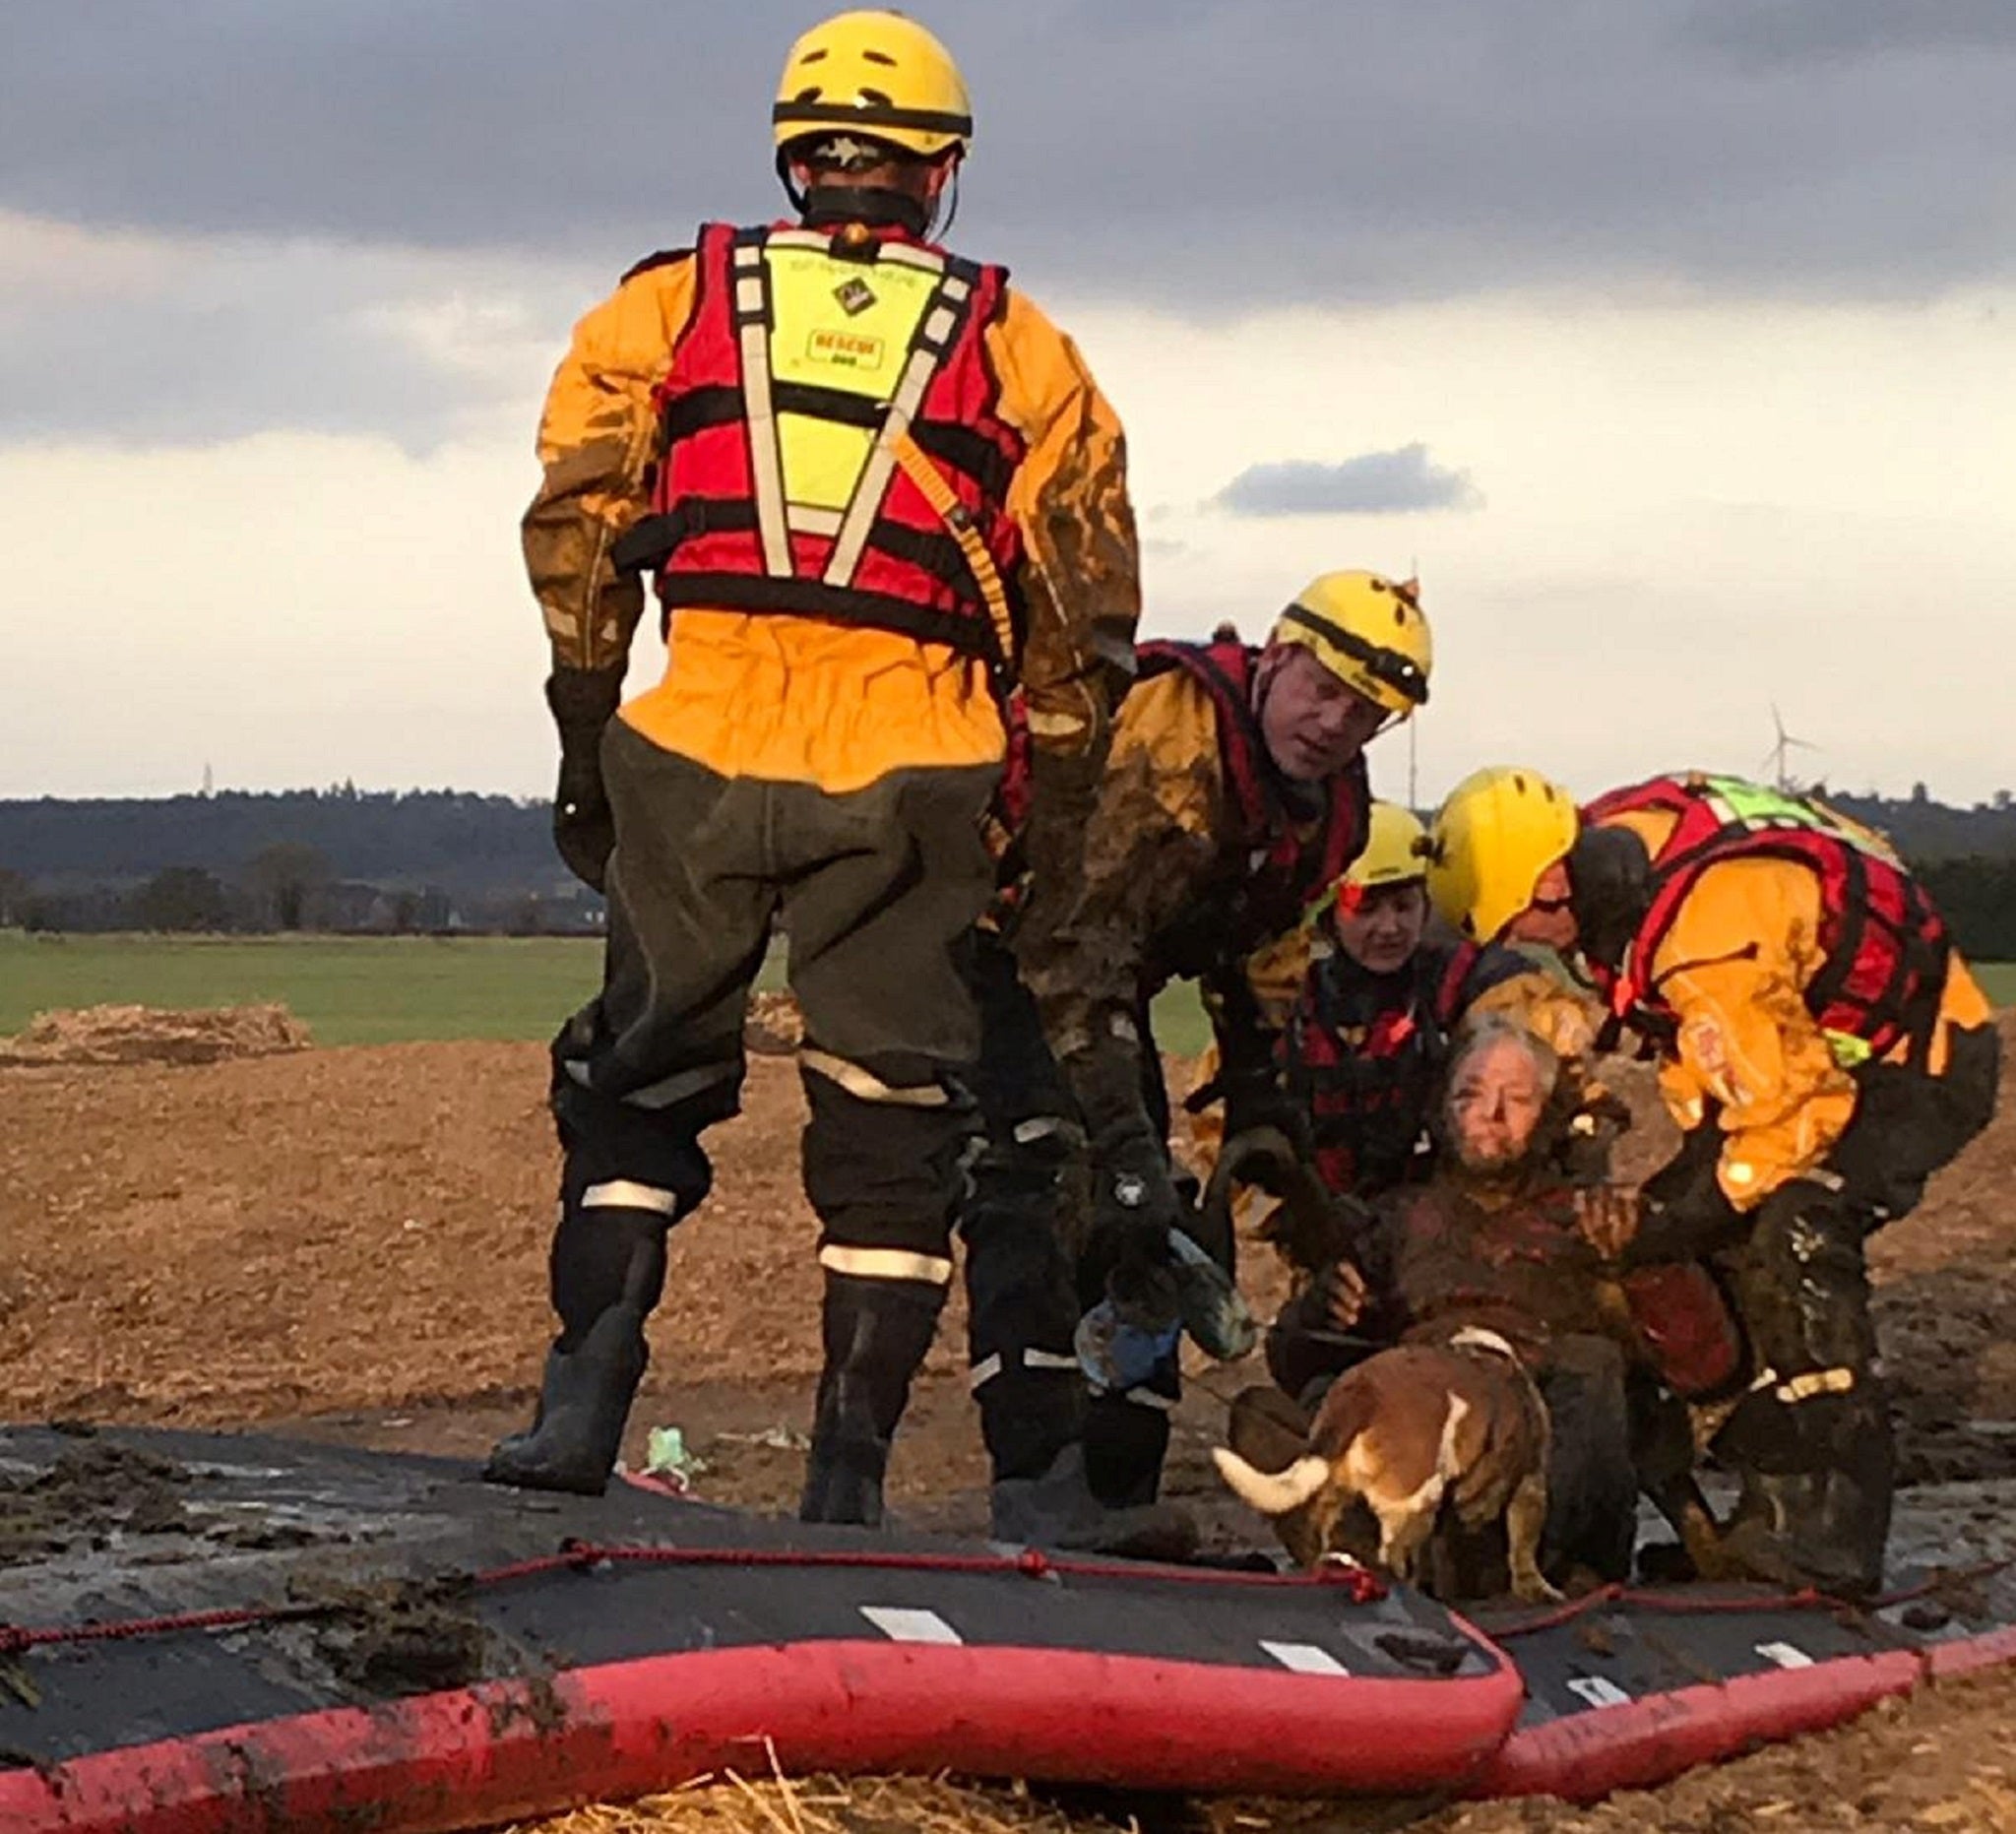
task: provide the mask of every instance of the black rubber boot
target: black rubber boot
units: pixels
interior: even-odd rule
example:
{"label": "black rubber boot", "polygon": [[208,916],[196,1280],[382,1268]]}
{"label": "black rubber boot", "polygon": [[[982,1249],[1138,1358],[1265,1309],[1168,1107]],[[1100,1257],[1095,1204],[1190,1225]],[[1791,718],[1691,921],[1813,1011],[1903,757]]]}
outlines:
{"label": "black rubber boot", "polygon": [[[1118,1393],[1095,1392],[1087,1408],[1084,1456],[1088,1482],[1095,1496],[1107,1508],[1128,1509],[1156,1502],[1170,1434],[1170,1420],[1167,1410]],[[1166,1381],[1159,1381],[1143,1392],[1157,1394],[1174,1382],[1172,1372]]]}
{"label": "black rubber boot", "polygon": [[917,1282],[873,1279],[826,1273],[823,1323],[825,1355],[799,1516],[803,1522],[880,1526],[883,1518],[883,1486],[892,1440],[908,1400],[912,1380],[930,1346],[946,1294],[941,1288]]}
{"label": "black rubber boot", "polygon": [[1180,1509],[1158,1503],[1128,1508],[1108,1508],[1093,1493],[1087,1479],[1082,1445],[1072,1444],[1062,1449],[1044,1472],[1033,1478],[997,1479],[990,1491],[990,1532],[994,1540],[1061,1550],[1097,1551],[1130,1558],[1180,1561],[1194,1552],[1199,1540],[1196,1524]]}
{"label": "black rubber boot", "polygon": [[1763,1372],[1718,1433],[1714,1448],[1743,1481],[1736,1514],[1722,1536],[1722,1551],[1742,1571],[1767,1581],[1855,1599],[1880,1589],[1894,1484],[1894,1447],[1876,1355],[1863,1249],[1869,1215],[1818,1183],[1797,1179],[1767,1197],[1732,1267],[1744,1328]]}
{"label": "black rubber boot", "polygon": [[[1802,1408],[1823,1413],[1809,1424],[1795,1416],[1786,1443],[1791,1456],[1756,1462],[1744,1456],[1751,1433],[1726,1431],[1717,1448],[1739,1472],[1742,1486],[1737,1508],[1721,1541],[1726,1557],[1746,1576],[1847,1599],[1866,1598],[1880,1590],[1894,1489],[1894,1446],[1881,1396],[1867,1395],[1829,1410],[1825,1401],[1803,1403]],[[1741,1410],[1730,1427],[1741,1427]]]}
{"label": "black rubber boot", "polygon": [[668,1220],[656,1212],[612,1207],[583,1208],[566,1202],[550,1255],[550,1286],[563,1328],[547,1358],[537,1411],[531,1428],[503,1439],[493,1450],[482,1474],[487,1482],[527,1488],[598,1494],[604,1490],[616,1459],[632,1400],[649,1360],[643,1325],[663,1290]]}
{"label": "black rubber boot", "polygon": [[621,1303],[607,1309],[572,1351],[554,1347],[548,1354],[537,1411],[532,1428],[503,1439],[492,1451],[482,1473],[486,1482],[523,1488],[598,1495],[604,1490],[615,1463],[631,1403],[648,1360],[641,1310]]}

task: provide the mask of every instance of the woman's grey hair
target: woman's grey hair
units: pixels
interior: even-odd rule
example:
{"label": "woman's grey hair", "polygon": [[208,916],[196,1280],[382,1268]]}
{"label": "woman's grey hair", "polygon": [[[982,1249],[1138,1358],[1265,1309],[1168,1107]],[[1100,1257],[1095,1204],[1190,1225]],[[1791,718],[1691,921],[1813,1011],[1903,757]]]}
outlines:
{"label": "woman's grey hair", "polygon": [[1505,1043],[1523,1051],[1536,1068],[1542,1084],[1543,1101],[1550,1104],[1560,1082],[1562,1067],[1560,1056],[1548,1043],[1526,1027],[1505,1016],[1496,1013],[1477,1015],[1462,1022],[1453,1035],[1444,1081],[1441,1107],[1444,1128],[1448,1127],[1450,1099],[1466,1061],[1482,1051]]}

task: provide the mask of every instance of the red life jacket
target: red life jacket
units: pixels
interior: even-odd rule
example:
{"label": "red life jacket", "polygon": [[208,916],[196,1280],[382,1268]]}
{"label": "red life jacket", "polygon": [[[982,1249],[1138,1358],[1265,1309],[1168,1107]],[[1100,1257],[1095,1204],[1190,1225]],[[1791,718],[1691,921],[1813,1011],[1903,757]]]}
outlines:
{"label": "red life jacket", "polygon": [[[1023,544],[1005,503],[1027,443],[997,412],[999,389],[982,342],[1005,300],[1006,270],[972,263],[890,231],[850,238],[786,224],[760,229],[710,223],[698,235],[696,302],[657,394],[662,439],[650,513],[615,547],[616,567],[655,566],[662,604],[775,612],[884,628],[987,660],[1003,689],[1013,667],[1022,611],[1012,596]],[[767,249],[827,255],[840,282],[831,287],[833,322],[811,333],[844,363],[850,315],[873,299],[878,262],[938,272],[937,291],[920,315],[885,401],[871,393],[773,377],[776,313]],[[875,436],[845,511],[790,502],[779,415],[839,423]],[[937,476],[923,484],[897,450],[905,433]],[[990,563],[1007,608],[990,607],[983,573]]]}
{"label": "red life jacket", "polygon": [[1402,1182],[1426,1165],[1418,1149],[1428,1118],[1430,1097],[1446,1059],[1450,1036],[1470,1003],[1490,987],[1531,968],[1527,961],[1508,949],[1464,942],[1449,949],[1424,945],[1402,973],[1373,977],[1340,952],[1313,964],[1278,1048],[1286,1090],[1309,1119],[1318,1172],[1332,1191],[1369,1195]]}
{"label": "red life jacket", "polygon": [[1137,647],[1139,680],[1179,668],[1204,688],[1213,703],[1222,776],[1238,832],[1222,838],[1222,848],[1240,854],[1234,911],[1218,913],[1226,943],[1240,956],[1294,927],[1314,897],[1342,874],[1363,849],[1369,816],[1369,789],[1362,755],[1323,784],[1323,809],[1315,821],[1296,819],[1283,777],[1270,756],[1253,706],[1253,684],[1259,652],[1233,641],[1201,644],[1155,640]]}
{"label": "red life jacket", "polygon": [[1821,884],[1823,966],[1805,989],[1806,1006],[1846,1059],[1883,1056],[1908,1040],[1919,1061],[1929,1044],[1950,955],[1950,936],[1936,909],[1881,838],[1815,803],[1735,780],[1689,773],[1615,791],[1589,805],[1583,816],[1593,824],[1632,812],[1661,812],[1676,818],[1670,835],[1652,862],[1652,897],[1619,969],[1592,965],[1616,1016],[1668,1027],[1675,1016],[1662,998],[1651,967],[1682,904],[1705,869],[1730,859],[1778,857],[1811,868]]}

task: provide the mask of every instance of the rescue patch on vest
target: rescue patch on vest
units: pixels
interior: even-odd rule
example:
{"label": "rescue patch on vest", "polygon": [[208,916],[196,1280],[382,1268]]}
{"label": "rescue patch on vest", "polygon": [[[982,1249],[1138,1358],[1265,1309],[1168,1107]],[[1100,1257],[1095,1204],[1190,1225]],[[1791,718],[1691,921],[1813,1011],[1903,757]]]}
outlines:
{"label": "rescue patch on vest", "polygon": [[877,303],[878,296],[864,280],[854,276],[834,287],[833,296],[849,316],[857,316]]}
{"label": "rescue patch on vest", "polygon": [[883,366],[887,346],[883,338],[830,328],[820,327],[812,330],[808,336],[805,354],[810,361],[838,368],[875,370]]}

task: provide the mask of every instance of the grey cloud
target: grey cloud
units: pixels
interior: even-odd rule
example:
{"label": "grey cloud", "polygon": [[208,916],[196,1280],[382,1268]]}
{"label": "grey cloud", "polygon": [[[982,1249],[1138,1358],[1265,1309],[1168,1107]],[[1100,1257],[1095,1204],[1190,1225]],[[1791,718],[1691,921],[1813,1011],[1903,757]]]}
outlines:
{"label": "grey cloud", "polygon": [[388,436],[418,450],[470,428],[514,395],[523,396],[525,434],[565,312],[543,293],[543,271],[513,265],[507,285],[526,321],[485,319],[477,302],[504,271],[495,262],[351,251],[342,257],[324,245],[194,244],[144,257],[101,286],[23,284],[17,275],[0,297],[0,441],[112,438],[129,445],[199,445],[280,427]]}
{"label": "grey cloud", "polygon": [[[1455,294],[1516,285],[1683,283],[1710,289],[1889,297],[2009,272],[2016,238],[2016,134],[2008,0],[1654,0],[1572,8],[1550,0],[1420,0],[1409,7],[1340,7],[1331,0],[940,0],[925,10],[972,76],[979,126],[962,240],[1013,262],[1038,289],[1101,290],[1198,314],[1251,304]],[[565,253],[614,269],[710,213],[748,217],[774,209],[765,122],[770,84],[786,41],[820,10],[819,0],[702,7],[679,0],[578,0],[564,23],[533,0],[185,0],[176,5],[12,8],[0,51],[0,204],[82,221]]]}
{"label": "grey cloud", "polygon": [[1337,464],[1292,461],[1256,465],[1240,473],[1213,499],[1219,507],[1244,517],[1352,514],[1384,514],[1438,510],[1474,510],[1484,501],[1467,474],[1433,464],[1425,444],[1415,443],[1397,449],[1362,454]]}
{"label": "grey cloud", "polygon": [[1784,64],[1877,57],[1894,52],[2005,51],[2016,49],[2016,9],[2005,0],[1708,0],[1697,6],[1686,27],[1684,35],[1748,62]]}

